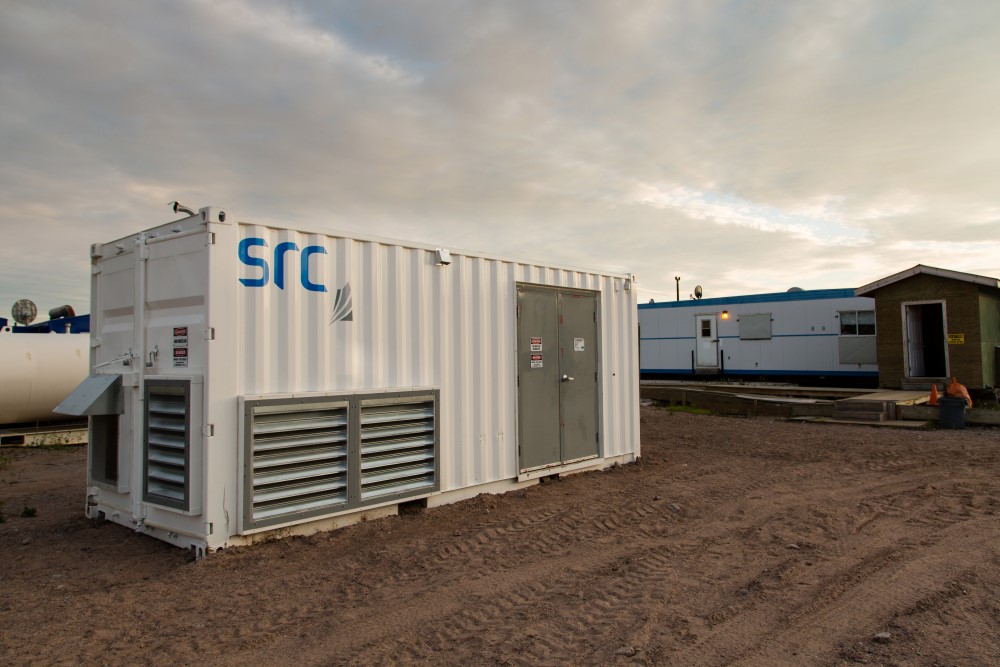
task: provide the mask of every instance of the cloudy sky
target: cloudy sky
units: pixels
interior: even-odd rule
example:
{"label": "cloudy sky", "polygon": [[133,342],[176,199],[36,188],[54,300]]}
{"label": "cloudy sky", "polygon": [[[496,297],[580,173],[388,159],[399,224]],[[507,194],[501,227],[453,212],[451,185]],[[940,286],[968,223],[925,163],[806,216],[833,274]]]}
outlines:
{"label": "cloudy sky", "polygon": [[277,220],[560,264],[636,273],[641,301],[673,299],[678,275],[683,299],[700,283],[707,297],[861,285],[921,263],[1000,278],[1000,2],[961,0],[852,1],[529,0],[325,1],[187,0],[170,2],[5,0],[0,10],[0,315],[22,296],[34,299],[42,312],[65,303],[89,311],[88,247],[174,219],[167,202],[220,206],[241,220]]}

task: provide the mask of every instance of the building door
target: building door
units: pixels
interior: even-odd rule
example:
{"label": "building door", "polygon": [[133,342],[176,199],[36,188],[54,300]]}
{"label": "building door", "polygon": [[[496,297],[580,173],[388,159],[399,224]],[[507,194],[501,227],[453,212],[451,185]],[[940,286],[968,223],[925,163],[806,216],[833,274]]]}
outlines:
{"label": "building door", "polygon": [[906,339],[904,345],[906,359],[907,377],[944,378],[948,376],[944,305],[943,301],[931,303],[904,304],[904,334]]}
{"label": "building door", "polygon": [[518,329],[517,335],[519,430],[519,470],[523,471],[568,463],[598,456],[598,424],[599,404],[598,381],[598,292],[548,288],[531,285],[517,285]]}
{"label": "building door", "polygon": [[696,365],[698,369],[717,369],[719,365],[718,354],[717,320],[715,315],[696,315]]}

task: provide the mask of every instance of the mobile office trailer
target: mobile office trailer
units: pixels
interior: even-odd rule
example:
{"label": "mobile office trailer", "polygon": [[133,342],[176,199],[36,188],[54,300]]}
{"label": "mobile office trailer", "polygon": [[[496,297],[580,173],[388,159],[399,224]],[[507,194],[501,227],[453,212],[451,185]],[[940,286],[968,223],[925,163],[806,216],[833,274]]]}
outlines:
{"label": "mobile office trailer", "polygon": [[876,387],[878,379],[875,339],[876,330],[874,300],[866,297],[855,297],[853,289],[828,289],[824,290],[791,290],[787,292],[671,302],[642,304],[638,305],[640,333],[640,370],[642,378],[727,379],[781,381],[814,384],[868,387]]}
{"label": "mobile office trailer", "polygon": [[204,208],[193,216],[92,248],[92,374],[59,409],[90,416],[87,512],[197,552],[254,541],[259,535],[304,534],[396,511],[400,502],[443,504],[487,492],[502,492],[556,474],[596,469],[639,457],[637,323],[633,276],[539,265],[405,243],[235,221],[217,208]]}

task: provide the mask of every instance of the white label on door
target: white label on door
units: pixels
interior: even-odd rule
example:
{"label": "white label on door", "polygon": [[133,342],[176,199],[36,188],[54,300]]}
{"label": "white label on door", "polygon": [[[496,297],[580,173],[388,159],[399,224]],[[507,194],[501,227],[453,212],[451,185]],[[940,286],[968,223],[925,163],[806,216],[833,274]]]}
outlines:
{"label": "white label on door", "polygon": [[530,354],[530,368],[543,368],[543,355],[539,354]]}
{"label": "white label on door", "polygon": [[574,351],[581,352],[585,351],[585,344],[583,338],[574,338]]}
{"label": "white label on door", "polygon": [[530,352],[540,352],[543,350],[542,341],[542,337],[530,337]]}

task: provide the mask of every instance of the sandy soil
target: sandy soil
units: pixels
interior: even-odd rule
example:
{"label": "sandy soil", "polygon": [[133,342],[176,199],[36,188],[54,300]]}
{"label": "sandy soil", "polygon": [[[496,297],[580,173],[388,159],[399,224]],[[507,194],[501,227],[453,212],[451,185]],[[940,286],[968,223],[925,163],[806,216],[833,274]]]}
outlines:
{"label": "sandy soil", "polygon": [[336,532],[225,551],[193,563],[183,551],[109,523],[93,523],[82,516],[85,453],[80,450],[1,450],[0,491],[5,521],[0,526],[0,663],[113,665],[552,664],[649,665],[998,665],[1000,657],[1000,430],[910,431],[669,413],[660,408],[642,408],[642,460],[603,472],[572,476],[502,496],[483,496],[458,504],[356,525]]}

